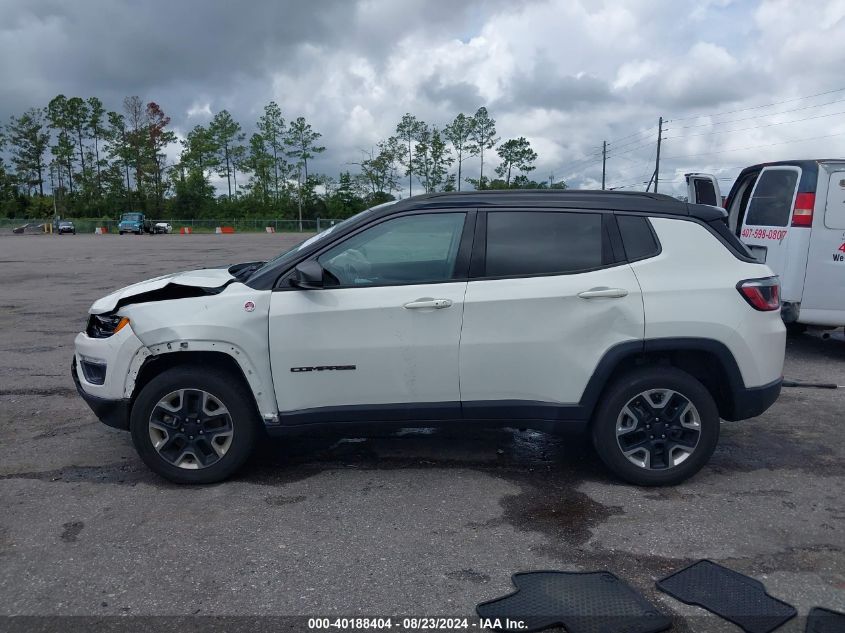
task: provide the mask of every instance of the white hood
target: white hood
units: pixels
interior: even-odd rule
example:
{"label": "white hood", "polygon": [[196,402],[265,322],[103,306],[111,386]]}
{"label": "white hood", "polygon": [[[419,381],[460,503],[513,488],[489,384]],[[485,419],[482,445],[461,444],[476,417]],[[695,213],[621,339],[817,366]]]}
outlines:
{"label": "white hood", "polygon": [[190,271],[166,275],[137,283],[120,289],[94,302],[89,310],[89,314],[101,314],[113,310],[121,299],[160,289],[170,284],[184,286],[208,288],[219,288],[234,278],[226,268],[215,268]]}

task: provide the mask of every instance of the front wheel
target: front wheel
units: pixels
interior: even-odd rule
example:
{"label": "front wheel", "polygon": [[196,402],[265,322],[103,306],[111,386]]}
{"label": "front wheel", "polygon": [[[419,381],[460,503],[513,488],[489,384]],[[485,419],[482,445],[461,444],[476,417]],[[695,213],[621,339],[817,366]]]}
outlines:
{"label": "front wheel", "polygon": [[154,378],[138,393],[131,412],[130,427],[133,443],[141,458],[154,472],[175,483],[204,484],[224,480],[236,472],[249,457],[256,439],[258,422],[252,397],[245,386],[227,372],[187,366],[170,368]]}
{"label": "front wheel", "polygon": [[618,477],[633,484],[647,486],[673,485],[681,482],[698,472],[709,461],[718,441],[720,422],[717,406],[708,390],[696,378],[681,370],[670,367],[651,367],[634,370],[617,379],[607,390],[593,420],[592,436],[595,449],[606,466]]}

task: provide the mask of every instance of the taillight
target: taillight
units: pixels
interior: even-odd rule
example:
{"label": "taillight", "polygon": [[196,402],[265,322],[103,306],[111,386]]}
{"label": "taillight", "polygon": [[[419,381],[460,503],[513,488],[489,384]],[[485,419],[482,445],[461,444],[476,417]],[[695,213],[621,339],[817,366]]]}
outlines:
{"label": "taillight", "polygon": [[791,225],[794,227],[808,227],[812,225],[813,211],[815,204],[815,193],[798,193],[796,197],[795,203],[793,211]]}
{"label": "taillight", "polygon": [[753,279],[742,281],[737,284],[737,289],[747,302],[755,309],[761,311],[772,311],[780,308],[780,286],[778,277],[766,277],[768,278]]}

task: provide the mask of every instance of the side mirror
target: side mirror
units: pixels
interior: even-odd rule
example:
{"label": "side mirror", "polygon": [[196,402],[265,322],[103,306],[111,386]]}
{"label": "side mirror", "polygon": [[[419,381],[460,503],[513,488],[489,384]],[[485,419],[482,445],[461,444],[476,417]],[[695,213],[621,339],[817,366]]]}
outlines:
{"label": "side mirror", "polygon": [[324,287],[324,270],[320,264],[314,260],[310,260],[299,263],[295,268],[294,274],[291,280],[291,284],[297,287],[305,289],[318,289]]}

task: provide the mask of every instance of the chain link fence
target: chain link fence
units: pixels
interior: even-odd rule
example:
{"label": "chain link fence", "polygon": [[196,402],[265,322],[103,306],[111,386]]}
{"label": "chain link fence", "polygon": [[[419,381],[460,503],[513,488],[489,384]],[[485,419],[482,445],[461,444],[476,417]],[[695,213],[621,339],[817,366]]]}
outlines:
{"label": "chain link fence", "polygon": [[[276,232],[293,233],[299,232],[308,233],[319,232],[341,221],[336,218],[320,218],[313,220],[267,219],[241,218],[239,219],[155,219],[152,223],[165,222],[171,225],[173,233],[178,233],[182,227],[190,228],[194,233],[214,233],[218,227],[231,227],[237,232],[265,232],[268,226]],[[102,227],[109,233],[118,233],[118,220],[106,220],[90,218],[68,218],[75,226],[77,233],[94,233],[97,227]],[[40,226],[51,221],[43,219],[0,218],[0,233],[12,233],[16,228],[27,227],[24,232],[29,233],[43,232]]]}

